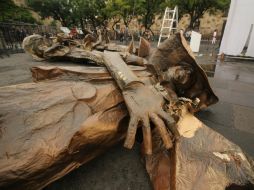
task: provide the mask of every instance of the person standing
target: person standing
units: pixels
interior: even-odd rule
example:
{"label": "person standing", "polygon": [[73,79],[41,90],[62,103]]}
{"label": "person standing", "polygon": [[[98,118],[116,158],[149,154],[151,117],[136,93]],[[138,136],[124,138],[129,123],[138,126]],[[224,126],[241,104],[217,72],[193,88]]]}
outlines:
{"label": "person standing", "polygon": [[71,30],[69,34],[71,38],[76,38],[78,34],[77,28],[75,25]]}
{"label": "person standing", "polygon": [[217,29],[215,29],[213,33],[212,44],[214,45],[216,42],[217,33]]}

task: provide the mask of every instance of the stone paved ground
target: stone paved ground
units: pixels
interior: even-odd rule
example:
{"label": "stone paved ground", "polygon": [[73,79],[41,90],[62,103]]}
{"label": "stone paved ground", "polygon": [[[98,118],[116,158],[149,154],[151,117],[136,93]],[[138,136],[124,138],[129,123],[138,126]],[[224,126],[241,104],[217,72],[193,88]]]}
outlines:
{"label": "stone paved ground", "polygon": [[[217,131],[238,145],[251,156],[254,157],[254,67],[254,61],[247,61],[232,60],[221,63],[217,63],[215,68],[214,77],[209,79],[212,87],[220,99],[219,103],[198,113],[197,117],[210,127]],[[61,179],[48,186],[45,190],[116,190],[120,189],[125,190],[148,190],[152,188],[139,155],[139,147],[137,143],[133,150],[126,150],[120,145],[113,147],[103,155],[83,166]],[[8,58],[0,59],[0,86],[22,83],[27,82],[32,82],[31,76],[29,70],[30,67],[36,65],[46,65],[50,63],[34,62],[27,54],[15,54]],[[206,64],[214,64],[214,56],[209,56],[210,52],[206,52],[203,56],[197,57],[199,63]]]}

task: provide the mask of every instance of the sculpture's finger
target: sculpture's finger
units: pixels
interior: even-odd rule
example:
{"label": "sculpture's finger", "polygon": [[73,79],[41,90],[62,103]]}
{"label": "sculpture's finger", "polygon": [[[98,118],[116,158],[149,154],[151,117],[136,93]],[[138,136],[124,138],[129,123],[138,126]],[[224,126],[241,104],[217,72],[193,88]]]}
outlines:
{"label": "sculpture's finger", "polygon": [[143,125],[142,127],[143,135],[143,139],[145,151],[145,154],[149,154],[148,155],[152,154],[152,142],[151,131],[149,119],[148,117],[144,118],[142,121]]}
{"label": "sculpture's finger", "polygon": [[173,118],[170,114],[162,111],[160,112],[158,112],[158,114],[166,123],[168,128],[173,134],[175,138],[175,139],[179,139],[180,135],[180,134],[176,126],[175,120]]}
{"label": "sculpture's finger", "polygon": [[150,117],[152,121],[158,129],[159,132],[166,148],[167,149],[168,149],[172,148],[173,144],[169,134],[163,121],[160,117],[153,113],[154,114],[150,114]]}
{"label": "sculpture's finger", "polygon": [[137,118],[133,117],[131,117],[128,128],[127,133],[127,135],[124,143],[124,147],[131,149],[133,146],[135,141],[135,137],[137,129],[137,127],[139,120]]}

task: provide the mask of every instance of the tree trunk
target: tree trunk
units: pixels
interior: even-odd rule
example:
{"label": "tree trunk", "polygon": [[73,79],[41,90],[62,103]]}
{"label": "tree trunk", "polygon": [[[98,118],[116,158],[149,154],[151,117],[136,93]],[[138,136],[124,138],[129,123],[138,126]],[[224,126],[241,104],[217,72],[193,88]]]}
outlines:
{"label": "tree trunk", "polygon": [[150,29],[151,25],[148,29],[152,34],[153,38],[154,36],[154,32]]}
{"label": "tree trunk", "polygon": [[191,30],[195,29],[194,28],[194,24],[195,20],[194,21],[193,16],[190,16],[190,23],[188,28]]}
{"label": "tree trunk", "polygon": [[115,31],[116,31],[114,27],[116,24],[120,22],[120,19],[116,19],[118,20],[114,20],[112,26],[112,30]]}
{"label": "tree trunk", "polygon": [[199,19],[203,14],[205,11],[204,12],[200,12],[194,11],[194,12],[189,14],[190,16],[190,24],[188,28],[191,29],[199,28],[197,29],[199,29],[200,24],[200,20]]}
{"label": "tree trunk", "polygon": [[78,19],[80,20],[80,25],[83,32],[85,35],[85,30],[83,18]]}
{"label": "tree trunk", "polygon": [[124,19],[124,24],[127,29],[129,23],[127,20],[127,19]]}

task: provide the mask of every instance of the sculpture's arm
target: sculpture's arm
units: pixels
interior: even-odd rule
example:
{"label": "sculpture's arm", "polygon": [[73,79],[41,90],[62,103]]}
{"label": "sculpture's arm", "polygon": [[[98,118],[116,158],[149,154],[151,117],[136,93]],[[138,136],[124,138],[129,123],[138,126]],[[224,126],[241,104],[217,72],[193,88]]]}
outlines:
{"label": "sculpture's arm", "polygon": [[118,85],[121,90],[130,115],[130,120],[126,139],[124,145],[125,147],[130,148],[133,146],[135,139],[136,132],[138,124],[142,124],[143,138],[144,139],[145,151],[148,155],[152,153],[151,133],[150,124],[150,119],[158,129],[162,138],[166,148],[172,148],[172,143],[171,138],[167,130],[166,125],[176,137],[178,135],[178,131],[174,128],[175,122],[173,118],[169,114],[163,110],[164,98],[155,90],[150,88],[137,78],[134,73],[130,70],[126,64],[122,59],[118,53],[114,52],[110,52],[104,51],[104,61],[107,68]]}

